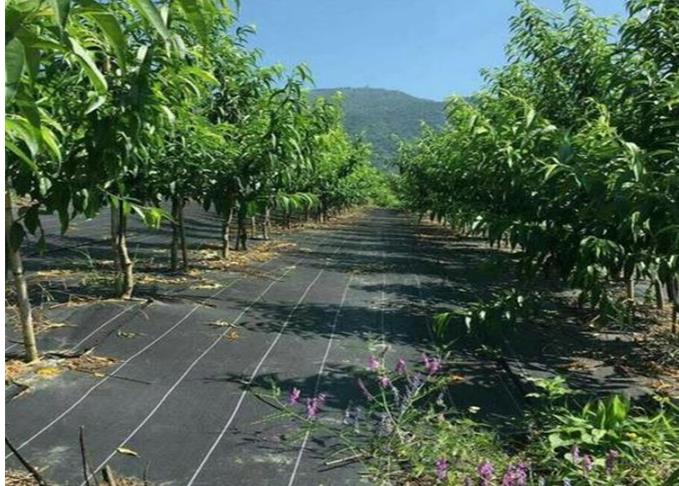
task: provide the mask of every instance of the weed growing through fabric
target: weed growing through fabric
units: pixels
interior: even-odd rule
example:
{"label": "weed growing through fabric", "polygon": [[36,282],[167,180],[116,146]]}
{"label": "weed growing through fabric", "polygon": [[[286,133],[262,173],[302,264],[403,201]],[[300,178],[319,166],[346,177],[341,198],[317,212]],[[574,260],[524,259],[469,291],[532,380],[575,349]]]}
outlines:
{"label": "weed growing through fabric", "polygon": [[348,404],[341,421],[324,419],[326,393],[306,396],[297,388],[282,390],[275,387],[270,398],[280,411],[277,415],[300,425],[300,436],[309,433],[335,437],[341,446],[333,462],[360,460],[374,481],[381,484],[421,484],[501,486],[554,485],[596,485],[617,486],[631,484],[673,486],[679,476],[679,410],[666,398],[656,398],[654,411],[644,413],[624,398],[614,395],[602,400],[581,404],[562,378],[539,380],[534,383],[536,391],[527,398],[534,404],[521,419],[519,428],[508,435],[496,431],[477,417],[478,406],[462,411],[454,408],[448,397],[450,383],[460,380],[443,357],[424,355],[418,362],[410,363],[399,357],[393,364],[381,356],[367,356],[365,369],[357,372],[356,385],[362,396],[362,402]]}

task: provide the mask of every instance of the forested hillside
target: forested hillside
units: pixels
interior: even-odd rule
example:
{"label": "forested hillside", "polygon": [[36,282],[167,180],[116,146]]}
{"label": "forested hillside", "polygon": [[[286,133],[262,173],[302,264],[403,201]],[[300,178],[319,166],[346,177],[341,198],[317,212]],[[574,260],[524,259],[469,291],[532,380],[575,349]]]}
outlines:
{"label": "forested hillside", "polygon": [[374,146],[374,164],[381,168],[387,168],[389,160],[395,155],[398,145],[396,138],[413,139],[419,134],[421,122],[440,128],[445,123],[444,103],[415,97],[399,91],[371,88],[333,88],[314,90],[312,96],[332,97],[338,92],[342,92],[346,129],[352,135],[364,134],[366,140]]}

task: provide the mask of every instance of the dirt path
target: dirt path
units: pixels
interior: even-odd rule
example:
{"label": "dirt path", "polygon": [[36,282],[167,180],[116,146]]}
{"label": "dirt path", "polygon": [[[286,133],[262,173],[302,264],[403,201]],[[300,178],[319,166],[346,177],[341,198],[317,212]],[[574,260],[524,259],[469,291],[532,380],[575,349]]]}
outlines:
{"label": "dirt path", "polygon": [[[6,422],[7,434],[31,462],[44,470],[45,477],[57,484],[82,485],[78,430],[85,427],[90,464],[97,470],[107,463],[121,475],[139,477],[150,462],[148,477],[152,483],[205,485],[226,484],[357,484],[361,480],[357,466],[331,469],[324,466],[332,439],[316,436],[293,439],[295,429],[288,423],[263,420],[275,411],[254,393],[269,389],[274,382],[285,391],[298,386],[306,397],[320,391],[329,396],[323,414],[339,420],[358,392],[351,370],[365,368],[367,357],[388,345],[387,364],[392,366],[400,356],[415,360],[430,344],[430,316],[437,311],[470,303],[510,281],[482,271],[491,254],[475,242],[460,242],[452,253],[422,236],[412,219],[395,211],[375,210],[362,219],[330,229],[308,231],[287,237],[298,246],[259,266],[258,271],[248,275],[223,273],[216,289],[177,289],[173,299],[121,310],[119,306],[103,305],[87,306],[71,313],[67,319],[78,326],[48,332],[40,340],[63,349],[96,345],[96,354],[119,360],[103,377],[66,371],[7,403]],[[455,371],[466,379],[451,390],[451,400],[456,407],[481,406],[485,414],[514,415],[521,407],[518,389],[494,362],[484,362],[461,350],[455,357]],[[116,453],[121,447],[135,452],[138,456]],[[7,456],[9,467],[18,468],[15,457]],[[229,326],[209,325],[218,321]]]}

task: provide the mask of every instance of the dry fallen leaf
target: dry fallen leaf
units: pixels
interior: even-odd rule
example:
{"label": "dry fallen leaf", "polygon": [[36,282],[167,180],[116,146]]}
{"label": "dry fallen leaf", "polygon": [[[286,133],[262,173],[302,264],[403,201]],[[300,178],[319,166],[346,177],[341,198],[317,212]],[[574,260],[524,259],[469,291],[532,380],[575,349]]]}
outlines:
{"label": "dry fallen leaf", "polygon": [[138,453],[133,450],[127,448],[121,447],[120,447],[116,449],[116,453],[117,452],[121,454],[128,455],[136,457],[139,457]]}
{"label": "dry fallen leaf", "polygon": [[116,334],[117,334],[117,336],[125,338],[133,338],[138,336],[139,334],[134,332],[128,331],[118,330]]}
{"label": "dry fallen leaf", "polygon": [[214,289],[221,288],[223,285],[219,283],[213,282],[215,283],[204,282],[206,283],[195,284],[197,285],[193,285],[189,288],[194,289]]}
{"label": "dry fallen leaf", "polygon": [[42,377],[47,378],[52,378],[57,376],[61,373],[61,369],[57,367],[44,367],[37,370],[36,369],[36,374],[37,374]]}
{"label": "dry fallen leaf", "polygon": [[225,320],[219,320],[211,323],[208,325],[215,327],[228,327],[233,326],[232,324]]}

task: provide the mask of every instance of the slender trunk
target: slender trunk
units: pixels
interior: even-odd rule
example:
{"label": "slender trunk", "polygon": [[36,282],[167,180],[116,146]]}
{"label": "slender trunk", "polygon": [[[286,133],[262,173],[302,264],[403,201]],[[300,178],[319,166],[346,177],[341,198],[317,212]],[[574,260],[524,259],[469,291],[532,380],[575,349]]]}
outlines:
{"label": "slender trunk", "polygon": [[237,220],[238,225],[236,249],[239,250],[239,249],[244,251],[247,250],[247,230],[246,225],[247,209],[243,203],[239,205]]}
{"label": "slender trunk", "polygon": [[233,209],[230,204],[224,216],[222,224],[222,258],[227,259],[229,258],[230,244],[229,238],[230,234],[230,227],[233,215]]}
{"label": "slender trunk", "polygon": [[633,306],[635,301],[635,295],[634,278],[631,276],[627,277],[626,275],[625,279],[626,297],[630,306]]}
{"label": "slender trunk", "polygon": [[177,212],[178,212],[179,233],[181,249],[182,259],[182,268],[185,272],[188,268],[188,255],[185,228],[183,212],[185,204],[185,200],[181,199],[178,204]]}
{"label": "slender trunk", "polygon": [[22,330],[26,361],[31,362],[39,360],[34,331],[31,308],[25,276],[23,270],[23,265],[19,247],[13,248],[11,241],[10,235],[14,220],[11,196],[7,190],[5,193],[5,227],[6,249],[9,266],[13,275],[13,279],[15,288],[21,326]]}
{"label": "slender trunk", "polygon": [[635,299],[635,281],[632,272],[630,272],[630,275],[625,277],[626,294],[628,310],[628,318],[631,325],[634,317]]}
{"label": "slender trunk", "polygon": [[110,224],[111,240],[111,244],[113,255],[117,255],[118,216],[118,211],[116,207],[111,203],[110,210]]}
{"label": "slender trunk", "polygon": [[668,296],[672,303],[672,315],[671,319],[672,325],[672,333],[677,333],[677,324],[679,312],[679,280],[675,277],[671,277],[667,285]]}
{"label": "slender trunk", "polygon": [[309,207],[307,206],[305,206],[304,213],[304,223],[307,223],[309,220]]}
{"label": "slender trunk", "polygon": [[170,251],[170,266],[172,271],[176,271],[178,268],[178,241],[179,237],[178,220],[178,201],[176,197],[172,197],[171,202],[172,233],[172,237]]}
{"label": "slender trunk", "polygon": [[656,277],[654,280],[655,300],[657,309],[662,310],[664,307],[662,285],[659,279]]}
{"label": "slender trunk", "polygon": [[250,223],[251,232],[250,237],[252,239],[256,238],[256,216],[251,216]]}
{"label": "slender trunk", "polygon": [[117,251],[121,277],[121,288],[120,297],[123,299],[131,299],[134,287],[133,264],[128,251],[126,238],[127,222],[127,216],[124,211],[124,205],[121,201],[119,205],[118,238],[117,239]]}
{"label": "slender trunk", "polygon": [[270,234],[271,217],[270,216],[270,208],[266,206],[264,213],[262,228],[263,239],[266,240],[264,241],[269,240]]}
{"label": "slender trunk", "polygon": [[285,223],[286,229],[290,229],[291,227],[291,208],[287,208],[285,212]]}

